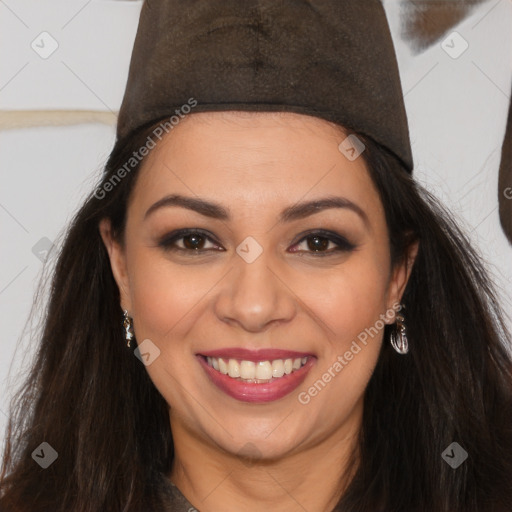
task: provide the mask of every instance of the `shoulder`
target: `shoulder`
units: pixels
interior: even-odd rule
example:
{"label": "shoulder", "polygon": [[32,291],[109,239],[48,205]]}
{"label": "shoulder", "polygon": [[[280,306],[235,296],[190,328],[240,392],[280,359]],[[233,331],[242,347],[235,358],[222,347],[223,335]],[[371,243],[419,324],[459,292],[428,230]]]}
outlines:
{"label": "shoulder", "polygon": [[156,504],[158,512],[199,512],[184,496],[178,488],[171,481],[168,476],[162,473],[156,473],[153,477]]}

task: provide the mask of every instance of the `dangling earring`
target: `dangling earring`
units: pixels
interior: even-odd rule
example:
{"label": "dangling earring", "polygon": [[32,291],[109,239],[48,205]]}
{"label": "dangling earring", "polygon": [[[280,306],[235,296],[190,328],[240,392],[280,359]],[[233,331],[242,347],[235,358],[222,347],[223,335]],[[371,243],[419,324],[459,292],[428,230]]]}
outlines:
{"label": "dangling earring", "polygon": [[127,310],[124,310],[123,313],[124,318],[123,319],[123,327],[125,330],[125,338],[127,342],[127,347],[131,349],[131,341],[134,337],[133,330],[132,320],[129,316]]}
{"label": "dangling earring", "polygon": [[408,342],[405,323],[405,319],[403,314],[397,313],[395,325],[391,333],[390,341],[392,346],[398,354],[404,354],[408,353]]}

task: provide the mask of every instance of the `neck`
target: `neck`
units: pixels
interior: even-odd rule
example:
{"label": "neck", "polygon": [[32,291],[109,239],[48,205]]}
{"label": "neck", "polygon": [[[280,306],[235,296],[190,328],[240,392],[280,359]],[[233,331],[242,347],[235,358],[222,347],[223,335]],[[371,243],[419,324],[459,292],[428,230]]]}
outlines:
{"label": "neck", "polygon": [[357,443],[363,409],[359,406],[348,421],[330,437],[316,442],[301,450],[297,449],[294,453],[275,459],[252,460],[248,458],[242,459],[235,454],[227,453],[211,443],[199,438],[179,423],[171,424],[175,448],[173,467],[169,478],[200,512],[239,512],[241,502],[245,512],[260,512],[264,510],[295,512],[331,512],[347,487],[357,468],[357,462],[351,464],[357,456]]}

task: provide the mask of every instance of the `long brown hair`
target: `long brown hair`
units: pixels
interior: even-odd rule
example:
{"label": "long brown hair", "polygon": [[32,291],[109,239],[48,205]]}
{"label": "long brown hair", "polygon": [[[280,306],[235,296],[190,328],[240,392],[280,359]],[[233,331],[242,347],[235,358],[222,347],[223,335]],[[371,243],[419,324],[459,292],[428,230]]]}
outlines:
{"label": "long brown hair", "polygon": [[[480,260],[446,211],[403,170],[395,157],[373,140],[361,136],[367,148],[363,154],[385,209],[394,264],[399,261],[414,238],[421,246],[404,296],[411,353],[400,357],[387,343],[388,327],[378,364],[366,390],[363,426],[360,435],[360,464],[338,507],[345,512],[434,512],[498,512],[509,510],[512,502],[512,361],[506,345],[510,343],[490,282]],[[128,201],[141,163],[116,177],[137,148],[144,146],[155,125],[142,129],[114,146],[99,187],[105,194],[92,193],[73,219],[56,263],[43,330],[30,374],[12,401],[0,476],[0,511],[18,512],[50,510],[54,512],[134,512],[160,509],[154,483],[157,474],[170,472],[174,452],[167,405],[138,359],[127,349],[123,334],[119,294],[98,227],[102,218],[111,218],[113,233],[122,243]],[[453,441],[469,452],[468,460],[454,470],[440,456]],[[58,459],[45,470],[35,463],[31,453],[44,441],[57,451]]]}

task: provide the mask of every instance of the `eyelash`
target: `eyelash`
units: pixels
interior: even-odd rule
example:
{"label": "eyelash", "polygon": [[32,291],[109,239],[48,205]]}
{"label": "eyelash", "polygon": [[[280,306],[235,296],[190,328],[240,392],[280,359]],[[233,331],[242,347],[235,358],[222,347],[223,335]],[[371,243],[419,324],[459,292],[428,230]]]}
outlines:
{"label": "eyelash", "polygon": [[[291,251],[295,253],[307,253],[315,257],[325,257],[335,255],[341,252],[350,252],[354,250],[356,246],[341,236],[333,232],[322,230],[315,230],[305,234],[298,242],[292,245],[297,246],[311,237],[317,237],[325,239],[337,245],[334,249],[323,251]],[[179,230],[168,234],[159,241],[158,246],[166,251],[179,252],[185,252],[191,255],[200,255],[207,251],[217,250],[219,249],[190,249],[178,247],[174,244],[179,240],[191,235],[199,235],[203,237],[214,244],[219,245],[208,233],[200,229],[192,229],[188,228]]]}

